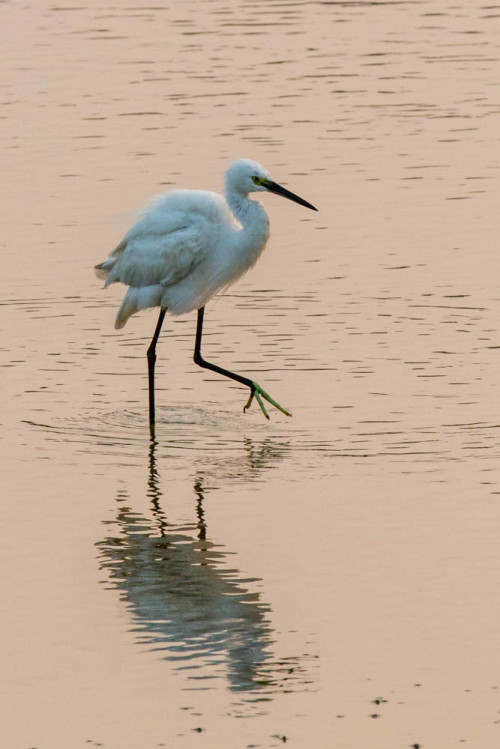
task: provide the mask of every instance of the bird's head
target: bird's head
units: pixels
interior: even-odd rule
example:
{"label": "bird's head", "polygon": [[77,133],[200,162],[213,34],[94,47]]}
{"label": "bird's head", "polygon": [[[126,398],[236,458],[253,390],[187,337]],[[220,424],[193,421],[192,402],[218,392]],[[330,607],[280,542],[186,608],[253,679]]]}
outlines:
{"label": "bird's head", "polygon": [[238,192],[241,196],[245,196],[252,192],[271,192],[291,200],[313,210],[317,210],[314,206],[283,187],[272,180],[270,173],[261,165],[257,162],[246,159],[241,159],[232,163],[226,172],[225,178],[226,192]]}

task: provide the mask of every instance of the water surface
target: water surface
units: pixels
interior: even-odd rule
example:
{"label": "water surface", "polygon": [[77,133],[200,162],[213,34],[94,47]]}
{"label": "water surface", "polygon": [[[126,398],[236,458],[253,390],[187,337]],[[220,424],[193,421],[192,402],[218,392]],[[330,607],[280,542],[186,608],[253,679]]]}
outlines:
{"label": "water surface", "polygon": [[[498,593],[500,316],[497,247],[500,110],[498,84],[500,6],[461,2],[242,2],[235,5],[214,1],[106,5],[89,3],[1,4],[5,68],[0,85],[3,170],[2,416],[3,536],[2,704],[7,745],[16,749],[103,746],[115,749],[168,746],[243,747],[336,747],[344,749],[497,745],[499,728]],[[145,352],[157,321],[154,311],[135,316],[120,333],[112,328],[122,288],[102,289],[91,268],[106,257],[150,196],[174,186],[221,190],[223,172],[232,157],[256,158],[282,183],[319,207],[317,215],[273,196],[262,197],[271,217],[272,238],[256,269],[206,308],[204,356],[256,379],[294,414],[291,420],[274,411],[267,423],[256,407],[243,415],[247,392],[193,364],[195,317],[167,318],[157,352],[158,426],[154,443],[148,438]]]}

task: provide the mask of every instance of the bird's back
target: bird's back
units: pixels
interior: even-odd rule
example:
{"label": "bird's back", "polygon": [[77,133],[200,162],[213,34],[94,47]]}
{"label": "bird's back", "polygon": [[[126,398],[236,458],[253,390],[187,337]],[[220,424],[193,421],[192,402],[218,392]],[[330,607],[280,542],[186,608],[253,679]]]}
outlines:
{"label": "bird's back", "polygon": [[234,218],[224,197],[215,192],[198,190],[173,190],[167,193],[155,197],[144,211],[141,219],[130,231],[143,226],[167,233],[174,231],[180,226],[184,226],[196,222],[207,222],[215,226],[234,222]]}

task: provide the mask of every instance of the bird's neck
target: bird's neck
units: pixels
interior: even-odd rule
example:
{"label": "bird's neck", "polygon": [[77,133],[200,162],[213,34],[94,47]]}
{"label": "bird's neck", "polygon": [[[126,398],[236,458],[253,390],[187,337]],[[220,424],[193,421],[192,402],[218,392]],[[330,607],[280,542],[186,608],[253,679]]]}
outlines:
{"label": "bird's neck", "polygon": [[266,212],[264,208],[259,202],[252,200],[246,195],[240,195],[233,193],[226,196],[230,208],[237,221],[242,226],[240,239],[245,247],[262,250],[266,243],[269,236],[269,220]]}

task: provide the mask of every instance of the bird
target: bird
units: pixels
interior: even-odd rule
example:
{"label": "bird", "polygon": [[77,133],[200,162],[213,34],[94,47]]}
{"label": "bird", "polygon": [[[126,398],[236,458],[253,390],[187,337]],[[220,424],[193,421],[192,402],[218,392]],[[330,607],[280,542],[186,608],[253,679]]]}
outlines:
{"label": "bird", "polygon": [[264,401],[290,417],[290,411],[279,404],[255,381],[205,360],[201,353],[201,345],[205,305],[216,294],[222,292],[246,273],[258,260],[269,238],[269,218],[262,204],[250,198],[249,194],[269,192],[281,196],[317,212],[313,205],[277,183],[262,165],[250,159],[238,159],[230,164],[225,173],[224,196],[211,191],[179,189],[171,190],[153,199],[143,211],[139,220],[127,233],[105,261],[95,266],[96,275],[105,280],[105,288],[117,281],[129,287],[118,310],[115,322],[115,329],[123,328],[130,316],[146,308],[159,307],[160,311],[153,337],[147,351],[149,403],[149,425],[152,438],[155,430],[155,398],[154,375],[156,359],[156,347],[166,312],[176,316],[197,310],[197,322],[194,353],[195,364],[236,381],[249,388],[250,394],[244,409],[246,413],[255,397],[264,416],[270,419]]}

